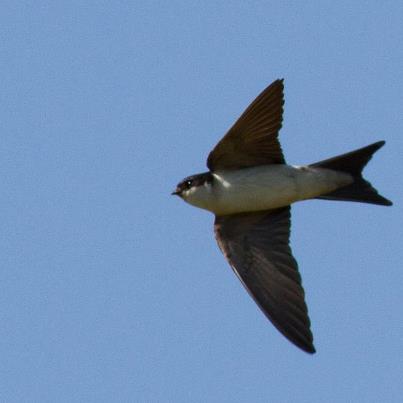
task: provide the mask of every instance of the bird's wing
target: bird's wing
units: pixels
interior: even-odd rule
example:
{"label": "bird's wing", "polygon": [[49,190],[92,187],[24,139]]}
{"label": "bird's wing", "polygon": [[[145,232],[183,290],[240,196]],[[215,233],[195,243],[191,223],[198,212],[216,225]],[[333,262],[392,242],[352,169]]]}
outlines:
{"label": "bird's wing", "polygon": [[236,274],[257,304],[278,330],[293,343],[304,351],[311,353],[315,352],[306,303],[296,260],[293,256],[289,245],[290,227],[290,206],[283,208],[254,213],[247,213],[223,216],[216,216],[214,227],[217,241],[220,248]]}
{"label": "bird's wing", "polygon": [[242,168],[260,165],[277,164],[285,163],[284,157],[278,139],[278,133],[282,125],[282,118],[284,101],[283,92],[283,80],[276,80],[261,93],[244,112],[236,122],[210,153],[207,162],[207,166],[211,171]]}

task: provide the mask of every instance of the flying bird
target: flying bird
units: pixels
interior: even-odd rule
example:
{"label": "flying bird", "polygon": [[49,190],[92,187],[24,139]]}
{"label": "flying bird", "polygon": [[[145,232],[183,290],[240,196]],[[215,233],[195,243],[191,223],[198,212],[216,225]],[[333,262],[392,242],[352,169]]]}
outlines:
{"label": "flying bird", "polygon": [[268,319],[284,336],[298,347],[309,353],[315,352],[306,302],[297,263],[289,246],[291,209],[290,205],[295,202],[310,199],[321,199],[358,202],[389,206],[393,203],[381,196],[362,175],[362,171],[374,153],[384,145],[385,141],[379,141],[358,150],[308,165],[287,165],[278,138],[282,122],[284,100],[283,91],[283,80],[276,80],[257,97],[209,154],[207,161],[208,171],[187,177],[180,182],[173,193],[192,205],[209,211],[215,214],[214,230],[217,243],[236,275]]}

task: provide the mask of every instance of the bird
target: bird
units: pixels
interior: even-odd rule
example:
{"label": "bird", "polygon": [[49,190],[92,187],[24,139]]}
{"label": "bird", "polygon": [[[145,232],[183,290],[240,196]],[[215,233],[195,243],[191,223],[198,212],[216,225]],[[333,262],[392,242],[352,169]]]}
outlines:
{"label": "bird", "polygon": [[215,215],[214,232],[219,247],[238,278],[264,314],[288,340],[305,352],[313,354],[315,350],[304,290],[297,264],[290,246],[291,203],[311,199],[319,199],[368,203],[377,205],[390,206],[392,202],[380,195],[362,175],[363,169],[376,151],[384,145],[386,141],[379,141],[348,153],[307,165],[287,165],[278,137],[282,125],[284,104],[284,79],[277,79],[259,94],[208,155],[206,172],[189,176],[180,181],[172,193],[191,205],[211,212]]}

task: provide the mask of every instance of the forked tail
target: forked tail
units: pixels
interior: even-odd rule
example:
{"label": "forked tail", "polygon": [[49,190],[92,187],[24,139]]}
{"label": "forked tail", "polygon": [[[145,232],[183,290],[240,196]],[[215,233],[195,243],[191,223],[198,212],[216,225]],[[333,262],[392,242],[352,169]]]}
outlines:
{"label": "forked tail", "polygon": [[338,156],[309,165],[313,167],[325,168],[348,173],[352,175],[354,179],[353,183],[323,195],[317,197],[317,199],[322,199],[361,202],[388,206],[393,205],[391,201],[378,194],[377,190],[367,181],[362,177],[362,171],[371,158],[373,154],[385,144],[385,141],[380,141],[360,149]]}

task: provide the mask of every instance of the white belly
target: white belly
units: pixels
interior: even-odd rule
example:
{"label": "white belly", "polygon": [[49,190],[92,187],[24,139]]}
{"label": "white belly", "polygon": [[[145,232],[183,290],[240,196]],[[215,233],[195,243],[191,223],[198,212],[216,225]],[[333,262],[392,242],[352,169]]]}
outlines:
{"label": "white belly", "polygon": [[322,168],[298,167],[283,165],[269,165],[243,169],[238,171],[213,172],[214,180],[212,185],[202,186],[187,201],[192,204],[211,211],[216,214],[221,215],[264,210],[282,207],[297,201],[312,198],[332,191],[353,182],[351,175]]}

